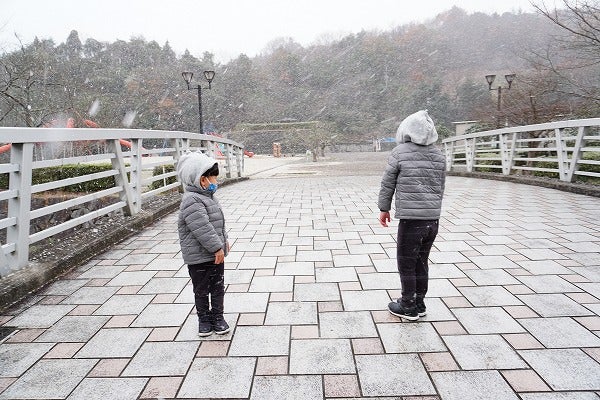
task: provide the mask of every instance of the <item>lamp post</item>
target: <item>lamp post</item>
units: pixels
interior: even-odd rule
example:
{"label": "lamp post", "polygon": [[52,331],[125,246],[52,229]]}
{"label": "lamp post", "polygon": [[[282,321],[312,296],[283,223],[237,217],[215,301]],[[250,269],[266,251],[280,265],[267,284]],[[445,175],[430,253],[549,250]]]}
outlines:
{"label": "lamp post", "polygon": [[510,90],[512,84],[517,74],[505,74],[505,78],[508,84],[508,87],[504,88],[500,85],[496,88],[492,88],[492,85],[497,75],[490,74],[492,75],[486,75],[485,78],[487,82],[490,91],[494,90],[498,90],[497,107],[497,127],[500,127],[500,113],[502,105],[502,89]]}
{"label": "lamp post", "polygon": [[[202,90],[201,83],[198,83],[197,87],[198,95],[198,102],[199,124],[199,133],[203,135],[203,128],[202,105],[202,100],[201,98],[202,94]],[[194,87],[190,85],[192,81],[193,76],[193,72],[185,71],[187,72],[182,72],[182,76],[185,81],[187,85],[188,90],[194,89],[192,88]],[[214,78],[215,72],[211,70],[203,71],[204,78],[208,81],[208,89],[211,89],[211,83]]]}

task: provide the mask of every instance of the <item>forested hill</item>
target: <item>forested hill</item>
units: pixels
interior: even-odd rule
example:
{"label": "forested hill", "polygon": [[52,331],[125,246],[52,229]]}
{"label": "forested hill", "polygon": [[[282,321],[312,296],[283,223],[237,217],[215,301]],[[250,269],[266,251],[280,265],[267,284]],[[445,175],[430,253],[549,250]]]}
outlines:
{"label": "forested hill", "polygon": [[492,118],[496,106],[483,77],[487,74],[517,73],[518,78],[511,92],[525,90],[522,82],[538,73],[528,59],[532,50],[544,50],[558,29],[541,15],[527,13],[495,15],[469,14],[458,8],[454,8],[425,23],[405,25],[390,31],[353,34],[336,41],[303,47],[289,39],[275,40],[263,54],[252,58],[242,55],[226,63],[216,63],[210,53],[175,55],[168,42],[163,45],[141,38],[105,43],[90,39],[82,43],[76,30],[61,44],[40,38],[18,50],[1,55],[0,126],[39,126],[55,118],[74,117],[79,125],[84,118],[94,119],[101,127],[123,127],[196,131],[198,124],[196,91],[188,91],[180,74],[188,69],[201,78],[203,70],[215,69],[216,73],[211,90],[203,90],[205,127],[213,127],[221,133],[230,130],[240,123],[259,123],[289,120],[327,122],[336,132],[363,137],[384,136],[394,131],[402,118],[418,109],[427,108],[438,124],[451,130],[451,121]]}

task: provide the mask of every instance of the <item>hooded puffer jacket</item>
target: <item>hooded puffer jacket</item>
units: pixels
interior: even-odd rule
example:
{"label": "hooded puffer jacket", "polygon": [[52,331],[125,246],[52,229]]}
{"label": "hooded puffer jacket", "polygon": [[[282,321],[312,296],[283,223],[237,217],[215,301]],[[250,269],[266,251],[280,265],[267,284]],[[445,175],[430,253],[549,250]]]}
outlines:
{"label": "hooded puffer jacket", "polygon": [[216,252],[222,248],[227,256],[227,237],[223,212],[217,200],[210,191],[201,187],[199,183],[200,176],[215,164],[217,161],[200,153],[188,153],[181,157],[177,166],[178,175],[186,190],[182,197],[178,222],[178,230],[183,259],[186,264],[198,264],[208,262],[214,262]]}
{"label": "hooded puffer jacket", "polygon": [[395,218],[400,219],[433,220],[439,219],[441,212],[442,199],[445,186],[445,158],[442,153],[434,144],[438,137],[435,127],[425,109],[409,116],[400,124],[396,137],[398,145],[392,151],[388,159],[388,163],[382,179],[378,202],[378,206],[381,211],[390,211],[392,199],[395,192]]}

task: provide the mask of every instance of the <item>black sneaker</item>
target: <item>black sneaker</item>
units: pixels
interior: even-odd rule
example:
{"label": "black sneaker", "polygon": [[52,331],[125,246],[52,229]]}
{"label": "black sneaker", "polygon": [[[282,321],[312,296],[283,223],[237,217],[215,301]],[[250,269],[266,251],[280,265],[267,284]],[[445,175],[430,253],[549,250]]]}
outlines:
{"label": "black sneaker", "polygon": [[415,301],[418,314],[419,318],[420,317],[426,316],[427,312],[426,311],[426,307],[424,301],[424,299],[420,297],[417,297]]}
{"label": "black sneaker", "polygon": [[419,314],[418,314],[416,305],[413,304],[412,307],[408,307],[404,306],[399,302],[390,302],[388,305],[388,311],[392,314],[410,321],[415,321],[419,319]]}
{"label": "black sneaker", "polygon": [[223,316],[216,316],[212,324],[212,328],[216,334],[222,335],[228,333],[230,330],[230,328],[226,321],[224,320]]}
{"label": "black sneaker", "polygon": [[211,323],[212,322],[200,320],[199,323],[198,336],[203,337],[210,336],[213,332],[213,327]]}

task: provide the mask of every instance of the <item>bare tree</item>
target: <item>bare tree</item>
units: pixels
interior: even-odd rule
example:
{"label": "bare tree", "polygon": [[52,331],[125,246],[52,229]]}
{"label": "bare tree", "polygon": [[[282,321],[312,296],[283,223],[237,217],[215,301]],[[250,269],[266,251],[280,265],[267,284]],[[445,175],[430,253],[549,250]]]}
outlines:
{"label": "bare tree", "polygon": [[563,8],[551,8],[543,1],[532,2],[533,7],[543,16],[552,22],[558,29],[559,34],[555,35],[545,49],[534,52],[535,56],[531,61],[535,68],[542,68],[549,71],[558,78],[556,87],[557,91],[564,94],[578,97],[594,104],[596,109],[600,104],[600,0],[562,0]]}

